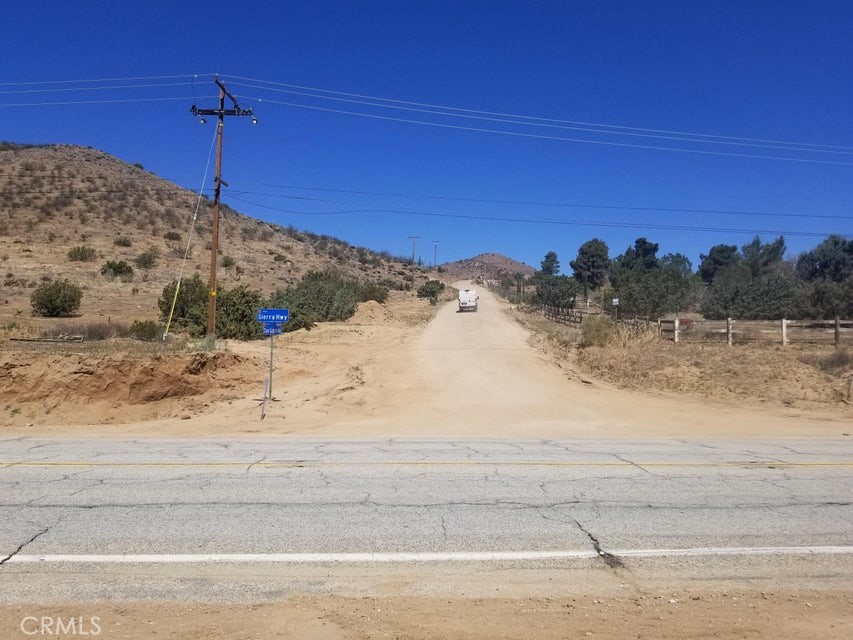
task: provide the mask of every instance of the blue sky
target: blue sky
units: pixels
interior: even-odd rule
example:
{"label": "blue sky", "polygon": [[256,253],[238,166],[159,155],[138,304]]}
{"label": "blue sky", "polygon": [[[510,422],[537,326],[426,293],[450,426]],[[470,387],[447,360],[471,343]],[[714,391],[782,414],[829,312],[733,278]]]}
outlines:
{"label": "blue sky", "polygon": [[497,251],[537,267],[547,251],[556,250],[565,273],[580,244],[596,236],[606,241],[614,257],[641,235],[660,244],[660,254],[682,252],[698,267],[699,254],[720,243],[743,245],[758,233],[767,242],[783,231],[791,257],[816,245],[826,233],[853,234],[853,37],[853,4],[843,1],[522,2],[518,1],[351,2],[320,0],[293,2],[12,2],[4,10],[4,37],[0,43],[0,140],[78,144],[99,148],[193,189],[200,187],[215,127],[194,122],[189,106],[215,107],[213,72],[220,73],[243,107],[253,107],[260,124],[229,117],[224,129],[223,201],[249,215],[399,255],[411,255],[411,236],[419,236],[417,254],[430,264],[437,239],[439,263]]}

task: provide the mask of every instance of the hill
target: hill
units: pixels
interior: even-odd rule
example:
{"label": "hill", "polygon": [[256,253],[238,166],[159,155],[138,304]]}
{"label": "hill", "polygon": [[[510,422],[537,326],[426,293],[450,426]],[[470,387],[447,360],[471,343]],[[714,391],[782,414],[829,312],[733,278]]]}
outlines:
{"label": "hill", "polygon": [[[52,321],[31,317],[30,294],[40,282],[67,277],[85,290],[79,316],[82,321],[158,319],[157,301],[165,285],[178,278],[188,245],[189,257],[184,270],[184,277],[197,273],[207,282],[210,265],[210,241],[211,201],[202,197],[195,226],[191,225],[198,201],[196,194],[146,171],[140,164],[131,165],[96,149],[65,145],[23,145],[0,142],[0,260],[3,276],[0,291],[0,330],[38,327]],[[268,295],[277,288],[296,283],[309,271],[334,268],[350,276],[396,289],[415,287],[427,279],[427,271],[388,254],[354,246],[342,240],[256,220],[222,204],[218,280],[227,289],[243,283]],[[113,278],[100,273],[106,261],[129,263],[134,273]]]}
{"label": "hill", "polygon": [[453,262],[442,265],[442,269],[454,280],[465,279],[474,279],[478,277],[491,280],[499,280],[504,277],[520,273],[527,277],[531,276],[536,272],[533,267],[499,254],[491,253],[485,253],[472,258]]}

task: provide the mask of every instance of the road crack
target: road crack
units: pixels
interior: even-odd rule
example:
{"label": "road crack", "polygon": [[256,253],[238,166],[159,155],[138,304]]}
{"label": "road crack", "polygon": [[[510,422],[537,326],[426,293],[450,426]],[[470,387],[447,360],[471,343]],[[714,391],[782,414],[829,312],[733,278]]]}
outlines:
{"label": "road crack", "polygon": [[591,541],[595,550],[600,558],[604,561],[607,566],[613,569],[624,568],[625,566],[621,558],[602,549],[599,540],[581,524],[578,520],[573,518],[573,520],[576,525]]}
{"label": "road crack", "polygon": [[21,552],[21,550],[49,531],[52,527],[48,526],[46,528],[32,536],[32,537],[23,543],[15,550],[10,554],[0,560],[0,565],[2,565]]}

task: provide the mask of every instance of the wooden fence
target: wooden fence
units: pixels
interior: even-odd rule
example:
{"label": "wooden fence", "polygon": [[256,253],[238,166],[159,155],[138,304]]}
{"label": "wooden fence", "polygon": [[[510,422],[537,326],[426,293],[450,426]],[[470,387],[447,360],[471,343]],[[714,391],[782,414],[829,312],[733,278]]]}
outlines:
{"label": "wooden fence", "polygon": [[572,324],[580,325],[584,317],[595,315],[600,315],[600,312],[596,312],[579,309],[564,309],[556,307],[542,305],[542,314],[547,319],[558,323],[571,325]]}
{"label": "wooden fence", "polygon": [[827,321],[811,320],[745,321],[729,319],[716,321],[684,319],[662,319],[658,321],[660,335],[675,342],[687,341],[692,342],[726,343],[730,345],[737,343],[756,342],[770,342],[785,345],[792,343],[819,343],[840,345],[846,343],[853,343],[853,320],[838,319]]}

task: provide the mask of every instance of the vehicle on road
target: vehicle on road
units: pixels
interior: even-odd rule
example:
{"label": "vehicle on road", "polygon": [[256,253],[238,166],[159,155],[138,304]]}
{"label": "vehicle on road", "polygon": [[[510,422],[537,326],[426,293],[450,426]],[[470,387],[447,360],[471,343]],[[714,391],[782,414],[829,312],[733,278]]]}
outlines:
{"label": "vehicle on road", "polygon": [[463,289],[459,291],[458,299],[459,311],[461,312],[469,310],[476,312],[478,308],[478,302],[479,297],[475,289]]}

